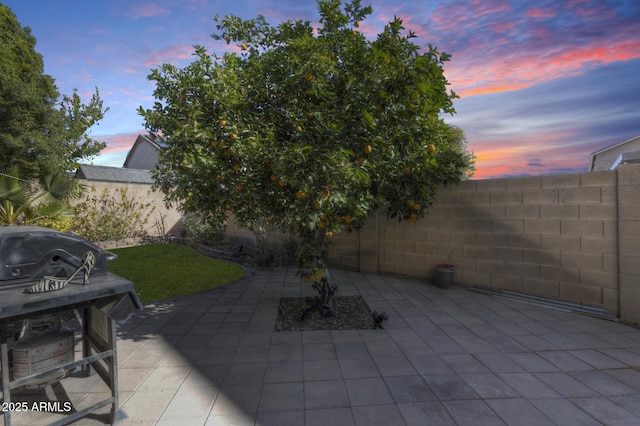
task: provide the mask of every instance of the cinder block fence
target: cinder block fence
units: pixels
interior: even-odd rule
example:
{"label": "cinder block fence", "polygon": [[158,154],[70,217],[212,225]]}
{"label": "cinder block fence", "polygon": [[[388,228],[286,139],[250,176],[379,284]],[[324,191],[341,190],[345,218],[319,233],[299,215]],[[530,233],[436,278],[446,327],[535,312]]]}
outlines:
{"label": "cinder block fence", "polygon": [[387,221],[382,212],[369,220],[360,232],[342,233],[335,236],[336,244],[331,251],[331,263],[337,266],[367,272],[399,275],[430,279],[435,264],[446,262],[456,264],[454,279],[460,285],[498,290],[503,289],[603,308],[627,322],[640,323],[640,164],[620,166],[619,170],[517,178],[465,181],[458,185],[439,188],[435,202],[426,218],[414,224]]}

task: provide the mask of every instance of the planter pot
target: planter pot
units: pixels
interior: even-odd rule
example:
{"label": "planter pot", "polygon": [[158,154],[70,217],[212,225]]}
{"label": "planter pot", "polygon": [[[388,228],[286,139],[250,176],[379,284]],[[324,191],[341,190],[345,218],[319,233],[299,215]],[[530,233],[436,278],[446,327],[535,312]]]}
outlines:
{"label": "planter pot", "polygon": [[443,264],[445,263],[435,265],[435,284],[440,288],[450,288],[453,283],[454,265],[450,264]]}

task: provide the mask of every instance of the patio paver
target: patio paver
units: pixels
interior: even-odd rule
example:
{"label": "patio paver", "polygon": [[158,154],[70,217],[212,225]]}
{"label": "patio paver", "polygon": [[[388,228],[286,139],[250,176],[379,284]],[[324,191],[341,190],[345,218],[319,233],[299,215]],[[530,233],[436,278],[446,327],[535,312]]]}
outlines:
{"label": "patio paver", "polygon": [[[150,304],[119,328],[118,346],[121,406],[129,417],[120,425],[220,425],[355,425],[366,424],[405,425],[521,425],[561,425],[640,424],[640,330],[622,324],[499,299],[458,288],[443,290],[423,281],[340,270],[331,271],[343,294],[361,294],[372,309],[389,313],[384,329],[295,332],[273,332],[280,297],[304,297],[313,294],[309,286],[300,286],[293,269],[279,268],[269,271],[259,270],[248,278],[208,292]],[[60,382],[66,395],[78,409],[106,393],[106,387],[95,378],[70,377]],[[27,418],[50,422],[60,417],[56,414],[20,413],[13,418],[17,425]],[[101,425],[105,417],[92,416],[76,422],[81,425]]]}

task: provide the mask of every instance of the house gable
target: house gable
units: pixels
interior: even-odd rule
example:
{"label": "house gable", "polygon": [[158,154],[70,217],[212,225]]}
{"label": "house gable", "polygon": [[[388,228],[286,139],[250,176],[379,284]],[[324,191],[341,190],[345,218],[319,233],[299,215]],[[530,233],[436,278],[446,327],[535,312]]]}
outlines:
{"label": "house gable", "polygon": [[136,141],[127,155],[123,165],[124,168],[144,170],[156,170],[158,166],[160,148],[164,145],[164,141],[160,138],[153,135],[138,135]]}
{"label": "house gable", "polygon": [[617,168],[618,165],[627,162],[637,162],[637,160],[640,155],[640,135],[611,146],[602,149],[591,154],[589,171],[611,170]]}

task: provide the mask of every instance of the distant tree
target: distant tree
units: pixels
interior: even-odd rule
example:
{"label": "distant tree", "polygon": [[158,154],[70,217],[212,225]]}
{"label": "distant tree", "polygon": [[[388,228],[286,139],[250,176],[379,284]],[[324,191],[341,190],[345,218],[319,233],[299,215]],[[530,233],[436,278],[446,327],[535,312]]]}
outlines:
{"label": "distant tree", "polygon": [[97,89],[88,104],[83,104],[76,91],[70,96],[64,96],[59,101],[60,95],[52,77],[44,73],[43,57],[35,51],[36,40],[29,27],[21,27],[12,11],[0,3],[0,157],[5,168],[18,167],[20,176],[26,179],[75,168],[80,160],[95,156],[105,147],[104,143],[91,139],[88,135],[87,130],[101,120],[106,112]]}
{"label": "distant tree", "polygon": [[461,181],[469,165],[464,147],[453,143],[455,130],[441,119],[440,113],[453,113],[453,92],[448,90],[442,66],[450,56],[431,46],[423,53],[412,41],[415,33],[406,31],[397,17],[371,42],[357,28],[372,11],[371,7],[362,7],[359,0],[344,5],[338,0],[318,1],[321,27],[315,30],[309,22],[289,21],[273,27],[262,16],[248,21],[232,15],[218,21],[214,39],[237,43],[239,53],[226,53],[222,57],[208,54],[204,48],[196,45],[194,62],[182,69],[166,63],[151,72],[149,79],[156,82],[154,95],[158,102],[150,109],[139,108],[149,131],[163,133],[167,143],[161,152],[162,165],[154,175],[168,202],[177,201],[185,212],[200,212],[220,223],[230,211],[241,226],[254,228],[267,223],[301,238],[298,260],[301,275],[322,288],[330,236],[343,229],[358,229],[375,210],[383,208],[388,217],[414,222],[424,216],[439,185]]}
{"label": "distant tree", "polygon": [[465,165],[465,171],[462,179],[470,179],[475,172],[475,163],[476,157],[473,151],[469,151],[467,147],[468,142],[464,131],[459,127],[451,125],[448,128],[443,137],[443,142],[448,144],[450,150],[458,154],[461,154]]}

